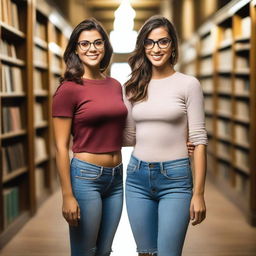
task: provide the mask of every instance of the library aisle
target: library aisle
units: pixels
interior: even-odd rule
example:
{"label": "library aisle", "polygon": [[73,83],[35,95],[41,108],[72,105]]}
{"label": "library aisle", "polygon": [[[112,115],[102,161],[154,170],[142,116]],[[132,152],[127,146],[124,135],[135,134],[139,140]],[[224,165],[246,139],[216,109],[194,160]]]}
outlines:
{"label": "library aisle", "polygon": [[[190,226],[188,232],[184,248],[183,256],[256,256],[256,229],[247,224],[243,215],[232,203],[209,182],[207,182],[206,186],[207,218],[204,223],[196,227]],[[61,193],[58,191],[46,200],[35,216],[27,222],[23,229],[0,251],[0,256],[69,256],[68,228],[64,220],[61,215]],[[113,245],[113,252],[112,256],[136,256],[136,249],[130,229],[125,209],[125,206],[122,217]],[[130,150],[129,148],[123,151],[125,167],[128,161]]]}

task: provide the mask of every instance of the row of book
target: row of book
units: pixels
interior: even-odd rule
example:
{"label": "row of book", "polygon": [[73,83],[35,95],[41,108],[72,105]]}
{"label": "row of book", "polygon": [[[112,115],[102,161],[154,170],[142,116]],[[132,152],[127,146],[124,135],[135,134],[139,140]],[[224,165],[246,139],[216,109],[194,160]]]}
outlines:
{"label": "row of book", "polygon": [[200,65],[200,73],[201,77],[203,75],[212,75],[213,73],[213,58],[211,57],[207,57],[209,58],[205,58],[201,60]]}
{"label": "row of book", "polygon": [[242,144],[249,145],[249,137],[248,128],[246,126],[238,124],[235,124],[234,133],[235,131],[235,138],[236,142]]}
{"label": "row of book", "polygon": [[47,41],[47,29],[46,31],[47,25],[41,22],[37,21],[35,25],[35,34],[37,38],[38,36],[41,40],[46,41]]}
{"label": "row of book", "polygon": [[186,64],[186,66],[184,68],[184,73],[186,73],[188,75],[196,76],[196,63],[194,62],[190,62],[192,63]]}
{"label": "row of book", "polygon": [[[245,94],[249,95],[250,85],[249,79],[243,78],[236,78],[235,80],[234,89],[234,93],[238,95],[242,94],[247,95]],[[232,84],[231,77],[221,76],[219,76],[218,79],[218,92],[221,92],[227,94],[228,92],[231,96],[232,90]],[[209,78],[201,80],[201,84],[204,92],[211,93],[213,93],[214,89],[213,86],[214,86],[212,78]]]}
{"label": "row of book", "polygon": [[226,160],[229,161],[231,160],[231,148],[230,144],[227,144],[220,141],[218,141],[217,144],[217,150],[218,154],[221,158]]}
{"label": "row of book", "polygon": [[18,131],[22,129],[21,114],[20,107],[16,106],[3,106],[2,108],[3,120],[2,125],[2,129],[3,133],[12,132]]}
{"label": "row of book", "polygon": [[236,149],[235,152],[235,160],[236,166],[241,168],[242,170],[248,174],[249,174],[249,156],[248,151],[244,151],[239,149]]}
{"label": "row of book", "polygon": [[35,126],[38,125],[40,125],[44,120],[43,111],[43,107],[42,103],[37,102],[35,103],[34,114],[34,122]]}
{"label": "row of book", "polygon": [[222,40],[220,42],[220,46],[222,46],[226,45],[226,44],[231,42],[233,36],[232,33],[232,28],[228,27],[224,27],[226,28],[223,28],[222,35]]}
{"label": "row of book", "polygon": [[200,51],[200,56],[212,53],[214,48],[214,40],[212,40],[212,35],[210,34],[206,36],[201,40]]}
{"label": "row of book", "polygon": [[43,192],[45,188],[45,169],[41,167],[37,167],[35,170],[35,179],[36,187],[35,185],[36,189],[36,198],[40,198],[43,193]]}
{"label": "row of book", "polygon": [[221,136],[219,137],[230,139],[231,137],[232,132],[231,129],[231,123],[228,121],[223,120],[219,119],[217,121],[217,132],[218,136]]}
{"label": "row of book", "polygon": [[211,78],[205,78],[207,79],[203,79],[200,81],[203,91],[208,93],[212,93],[213,91],[213,79]]}
{"label": "row of book", "polygon": [[36,161],[41,161],[39,160],[47,158],[47,154],[46,143],[45,139],[41,136],[36,136],[35,141],[35,157]]}
{"label": "row of book", "polygon": [[2,86],[1,91],[4,92],[8,93],[15,92],[23,92],[23,87],[22,72],[21,68],[14,66],[4,65],[3,63],[2,68],[2,73],[1,71],[2,76],[1,83],[2,81]]}
{"label": "row of book", "polygon": [[14,44],[10,43],[5,40],[4,41],[1,37],[0,40],[0,53],[6,56],[14,58],[17,58],[16,49]]}
{"label": "row of book", "polygon": [[46,51],[43,49],[39,47],[35,46],[34,49],[34,61],[37,63],[47,64],[48,63],[47,58],[47,51]]}
{"label": "row of book", "polygon": [[19,29],[20,27],[18,16],[18,8],[17,4],[13,1],[9,0],[1,0],[1,11],[2,21],[6,23],[11,26],[16,27],[14,28]]}
{"label": "row of book", "polygon": [[244,37],[248,37],[248,39],[251,35],[251,18],[248,16],[246,17],[241,20],[241,36]]}
{"label": "row of book", "polygon": [[22,142],[20,142],[7,146],[3,146],[2,149],[2,161],[3,171],[3,175],[7,174],[13,171],[26,166],[25,153],[25,151],[24,146]]}
{"label": "row of book", "polygon": [[5,228],[13,222],[18,215],[19,217],[20,212],[19,201],[19,189],[16,185],[15,187],[12,187],[3,189],[3,206],[4,212],[3,216],[4,222],[4,228]]}
{"label": "row of book", "polygon": [[44,90],[44,84],[43,80],[44,76],[44,71],[42,71],[38,69],[34,69],[33,75],[34,77],[33,83],[34,87],[34,91],[36,92],[40,92],[40,91]]}
{"label": "row of book", "polygon": [[218,62],[219,60],[219,65],[218,67],[219,71],[224,72],[231,72],[232,68],[232,58],[233,60],[232,50],[230,49],[226,50],[224,50],[219,52],[219,58]]}

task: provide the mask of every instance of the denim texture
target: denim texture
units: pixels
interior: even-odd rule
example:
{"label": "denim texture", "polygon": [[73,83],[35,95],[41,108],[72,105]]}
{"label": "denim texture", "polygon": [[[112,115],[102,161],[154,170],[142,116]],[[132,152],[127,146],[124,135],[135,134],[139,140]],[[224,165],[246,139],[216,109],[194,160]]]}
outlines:
{"label": "denim texture", "polygon": [[126,191],[126,202],[129,220],[137,246],[138,253],[148,253],[152,254],[157,253],[158,256],[181,256],[182,250],[190,217],[190,204],[192,196],[193,183],[189,157],[170,161],[160,162],[148,162],[142,161],[132,155],[127,168]]}
{"label": "denim texture", "polygon": [[78,159],[74,157],[71,162],[71,182],[74,195],[79,205],[81,211],[81,215],[78,227],[73,227],[69,226],[70,235],[71,253],[72,256],[106,256],[110,255],[113,240],[121,215],[123,203],[123,178],[122,174],[123,168],[122,164],[119,165],[113,168],[94,165]]}

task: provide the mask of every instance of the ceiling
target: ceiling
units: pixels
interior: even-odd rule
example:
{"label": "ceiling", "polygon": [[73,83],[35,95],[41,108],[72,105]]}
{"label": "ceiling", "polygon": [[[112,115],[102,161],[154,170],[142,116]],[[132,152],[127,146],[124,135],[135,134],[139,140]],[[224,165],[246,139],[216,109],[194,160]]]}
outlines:
{"label": "ceiling", "polygon": [[[103,23],[107,31],[111,31],[113,28],[114,15],[114,11],[118,8],[121,2],[121,0],[86,0],[86,6],[92,15],[94,17]],[[134,29],[138,30],[145,21],[147,19],[151,16],[160,13],[161,5],[164,0],[131,0],[131,4],[136,13]]]}

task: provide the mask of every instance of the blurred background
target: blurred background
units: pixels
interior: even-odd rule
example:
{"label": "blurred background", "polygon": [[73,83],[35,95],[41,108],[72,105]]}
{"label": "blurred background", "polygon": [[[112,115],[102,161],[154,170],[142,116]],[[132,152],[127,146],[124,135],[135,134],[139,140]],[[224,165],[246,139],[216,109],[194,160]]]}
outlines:
{"label": "blurred background", "polygon": [[[117,79],[123,84],[129,76],[130,70],[127,60],[134,48],[137,32],[146,20],[153,15],[160,14],[170,19],[176,27],[180,45],[180,58],[175,70],[195,76],[200,80],[204,94],[206,123],[209,141],[207,152],[208,156],[208,170],[206,188],[207,218],[201,225],[195,227],[189,226],[188,233],[184,248],[183,256],[256,256],[256,71],[256,0],[250,0],[60,0],[1,0],[0,11],[0,185],[0,256],[69,256],[68,228],[61,214],[61,197],[55,162],[51,117],[52,95],[59,84],[59,79],[65,68],[62,57],[72,29],[85,18],[94,17],[101,22],[109,34],[114,50],[113,57],[107,73]],[[113,255],[136,256],[136,249],[124,206],[122,218],[113,245]],[[133,148],[123,148],[124,167],[126,167]]]}

